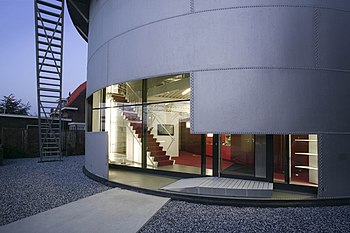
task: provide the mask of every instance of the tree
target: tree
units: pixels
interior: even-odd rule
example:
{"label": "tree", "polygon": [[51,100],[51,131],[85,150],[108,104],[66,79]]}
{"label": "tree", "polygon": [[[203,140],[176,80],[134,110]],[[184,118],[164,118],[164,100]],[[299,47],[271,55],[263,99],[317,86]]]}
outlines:
{"label": "tree", "polygon": [[21,99],[17,100],[13,94],[8,95],[10,96],[3,96],[3,98],[0,102],[0,112],[8,114],[25,115],[29,115],[29,111],[31,107],[31,106],[28,101],[27,104],[23,104]]}

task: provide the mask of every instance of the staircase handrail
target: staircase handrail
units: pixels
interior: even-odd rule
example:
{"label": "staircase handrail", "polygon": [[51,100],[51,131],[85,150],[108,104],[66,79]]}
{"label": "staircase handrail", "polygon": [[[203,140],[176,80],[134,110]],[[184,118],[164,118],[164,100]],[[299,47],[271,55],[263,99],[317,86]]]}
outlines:
{"label": "staircase handrail", "polygon": [[[136,98],[138,101],[140,98],[140,97],[137,93],[131,86],[130,84],[126,82],[125,85],[126,83],[127,88],[129,88]],[[125,92],[125,96],[128,96],[126,94]],[[128,100],[129,102],[131,101],[129,100]]]}
{"label": "staircase handrail", "polygon": [[[130,126],[131,125],[127,124],[127,128],[129,129],[131,133],[138,143],[141,148],[142,148],[142,146],[141,142],[137,136],[136,138],[136,133],[134,132],[133,131]],[[147,152],[146,151],[147,157],[151,163],[154,168],[155,166],[154,161],[153,161]]]}
{"label": "staircase handrail", "polygon": [[[162,120],[156,113],[152,112],[148,112],[147,114],[151,113],[149,114],[153,115],[151,117],[152,121],[151,119],[151,124],[153,125],[154,120],[158,120],[156,121],[163,126],[163,125],[167,123],[160,121]],[[170,147],[173,143],[175,140],[175,136],[172,136],[170,132],[164,127],[163,127],[167,133],[168,135],[169,137],[170,135],[171,141],[166,150],[167,151],[168,151]]]}

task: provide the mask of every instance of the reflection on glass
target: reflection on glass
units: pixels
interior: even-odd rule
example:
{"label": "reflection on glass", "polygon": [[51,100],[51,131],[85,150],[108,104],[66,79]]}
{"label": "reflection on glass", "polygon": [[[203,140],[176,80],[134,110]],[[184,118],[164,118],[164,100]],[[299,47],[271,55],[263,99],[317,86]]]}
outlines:
{"label": "reflection on glass", "polygon": [[182,74],[178,75],[166,76],[156,78],[148,79],[147,82],[147,102],[163,102],[167,101],[186,100],[190,99],[190,81],[189,74]]}
{"label": "reflection on glass", "polygon": [[286,169],[285,171],[286,165],[286,151],[285,138],[289,135],[274,135],[273,138],[273,145],[274,169],[274,182],[284,183],[286,182],[285,177]]}
{"label": "reflection on glass", "polygon": [[291,143],[290,152],[290,157],[291,161],[290,166],[290,172],[291,170],[290,179],[291,183],[295,184],[313,186],[318,186],[318,146],[317,135],[290,135],[290,145]]}
{"label": "reflection on glass", "polygon": [[189,122],[190,108],[189,100],[184,102],[175,102],[156,104],[149,104],[147,107],[147,126],[148,130],[147,135],[147,167],[155,169],[200,174],[201,159],[200,144],[200,135],[191,135],[189,130],[186,126],[186,122]]}
{"label": "reflection on glass", "polygon": [[106,88],[106,96],[105,123],[106,131],[108,131],[109,143],[109,159],[110,163],[138,167],[142,167],[142,145],[141,141],[142,135],[142,107],[139,105],[133,105],[129,102],[135,102],[140,101],[129,87],[134,87],[134,90],[140,89],[140,81],[135,81],[135,82],[113,85]]}
{"label": "reflection on glass", "polygon": [[254,176],[254,163],[255,165],[254,156],[254,135],[232,135],[223,134],[221,137],[221,173],[224,174],[231,175]]}
{"label": "reflection on glass", "polygon": [[110,163],[137,167],[141,167],[142,161],[142,145],[141,141],[142,133],[142,121],[141,117],[138,113],[141,107],[139,106],[120,106],[122,107],[108,108],[106,110],[106,131],[108,131],[109,143],[109,159]]}
{"label": "reflection on glass", "polygon": [[206,175],[213,175],[213,136],[215,136],[211,133],[207,133],[209,134],[206,134],[206,158],[205,156],[206,162]]}
{"label": "reflection on glass", "polygon": [[109,105],[110,103],[110,107],[124,105],[132,105],[142,103],[142,80],[135,80],[137,81],[132,81],[114,85],[112,85],[106,88],[106,96],[107,100],[110,100]]}

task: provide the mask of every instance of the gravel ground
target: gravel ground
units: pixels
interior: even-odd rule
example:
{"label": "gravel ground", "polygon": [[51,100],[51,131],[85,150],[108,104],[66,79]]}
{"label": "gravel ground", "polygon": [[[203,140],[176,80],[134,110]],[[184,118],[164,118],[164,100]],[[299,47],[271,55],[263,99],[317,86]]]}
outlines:
{"label": "gravel ground", "polygon": [[[242,232],[350,232],[350,206],[302,208],[260,208],[207,205],[175,201],[169,201],[139,232]],[[109,188],[86,177],[82,172],[84,161],[84,156],[65,157],[63,162],[38,163],[38,159],[25,159],[5,160],[4,166],[0,166],[0,226],[68,203],[109,189]]]}
{"label": "gravel ground", "polygon": [[156,232],[246,232],[350,232],[350,206],[324,207],[302,208],[260,208],[207,205],[190,203],[179,201],[170,201],[155,215],[151,219],[140,231],[141,233]]}
{"label": "gravel ground", "polygon": [[73,156],[64,158],[63,162],[56,162],[38,163],[39,158],[4,160],[4,166],[0,166],[0,225],[4,225],[17,220],[48,210],[91,195],[108,190],[109,188],[88,178],[83,174],[82,169],[84,162],[84,156]]}

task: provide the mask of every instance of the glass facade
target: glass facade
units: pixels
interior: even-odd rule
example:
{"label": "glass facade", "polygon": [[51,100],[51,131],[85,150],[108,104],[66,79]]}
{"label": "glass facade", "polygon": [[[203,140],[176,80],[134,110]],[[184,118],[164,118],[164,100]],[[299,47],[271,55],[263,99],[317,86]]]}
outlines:
{"label": "glass facade", "polygon": [[224,174],[231,175],[250,176],[254,176],[255,160],[255,156],[254,135],[238,135],[223,134],[221,137],[221,173]]}
{"label": "glass facade", "polygon": [[313,186],[318,186],[318,172],[317,135],[275,135],[227,134],[217,135],[209,133],[205,135],[191,134],[190,129],[190,81],[189,74],[174,75],[133,81],[109,86],[95,93],[88,98],[89,110],[87,131],[97,132],[102,131],[108,132],[109,158],[109,163],[113,164],[140,168],[203,175],[219,175],[229,177],[243,177],[271,181],[279,183]]}

